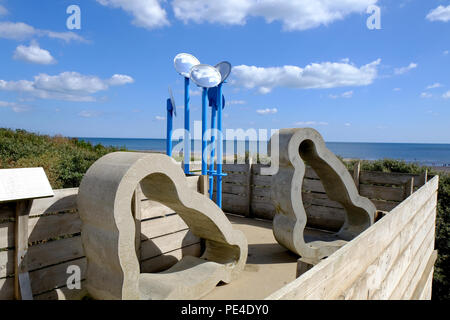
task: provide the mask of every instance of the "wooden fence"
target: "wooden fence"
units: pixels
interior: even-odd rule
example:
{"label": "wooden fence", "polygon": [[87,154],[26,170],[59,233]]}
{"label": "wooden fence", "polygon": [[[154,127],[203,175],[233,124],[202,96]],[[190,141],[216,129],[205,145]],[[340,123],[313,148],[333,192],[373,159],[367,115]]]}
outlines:
{"label": "wooden fence", "polygon": [[374,225],[345,246],[327,258],[292,282],[271,295],[266,299],[396,299],[414,300],[419,299],[431,299],[431,289],[436,252],[434,248],[438,177],[435,177]]}
{"label": "wooden fence", "polygon": [[[248,163],[250,164],[224,164],[223,169],[227,176],[223,178],[223,211],[250,217],[273,220],[275,209],[270,198],[270,190],[272,177],[261,175],[261,169],[265,165]],[[360,171],[358,165],[355,170],[350,172],[354,178],[361,195],[370,198],[379,211],[389,212],[404,200],[427,181],[427,174],[420,175],[408,174]],[[307,167],[303,185],[302,196],[308,219],[308,226],[333,231],[339,230],[344,221],[345,212],[342,206],[338,203],[329,199],[319,178],[312,168]]]}
{"label": "wooden fence", "polygon": [[[66,283],[68,277],[67,268],[72,265],[78,266],[81,271],[81,279],[84,279],[86,264],[81,238],[81,221],[77,212],[76,199],[78,192],[78,188],[54,190],[55,197],[51,198],[35,200],[31,209],[29,223],[29,247],[26,257],[34,299],[44,299],[75,298],[84,294],[84,290],[67,290]],[[141,192],[138,192],[136,202],[140,209],[134,211],[139,213],[140,243],[138,253],[140,260],[142,272],[156,272],[166,269],[174,264],[184,255],[200,256],[201,250],[201,244],[200,239],[192,234],[182,219],[167,207],[144,198]],[[0,300],[13,299],[14,295],[14,229],[15,203],[7,203],[0,206]],[[188,177],[190,187],[197,190],[201,189],[199,177]]]}
{"label": "wooden fence", "polygon": [[[75,298],[85,292],[66,289],[67,269],[70,265],[79,265],[83,280],[86,264],[80,235],[81,229],[81,221],[77,212],[76,201],[78,189],[69,189],[55,190],[55,198],[35,200],[32,205],[29,222],[29,247],[26,258],[28,262],[32,291],[35,299]],[[173,265],[184,255],[200,256],[202,247],[201,241],[190,232],[187,226],[181,218],[168,208],[144,198],[141,193],[137,192],[134,211],[137,219],[138,251],[142,272],[157,272]],[[229,174],[224,178],[223,211],[258,218],[273,219],[274,209],[270,199],[270,189],[271,177],[260,175],[261,164],[225,164],[223,169]],[[362,194],[371,198],[380,210],[388,211],[396,206],[426,181],[426,176],[420,176],[404,174],[379,173],[358,171],[359,179],[356,180]],[[309,225],[322,228],[337,229],[343,221],[343,210],[340,205],[331,201],[327,198],[319,179],[312,170],[308,168],[304,182],[303,198],[308,214]],[[0,204],[0,299],[12,299],[14,294],[14,217],[15,203]],[[204,193],[204,181],[195,176],[188,178],[190,187]]]}

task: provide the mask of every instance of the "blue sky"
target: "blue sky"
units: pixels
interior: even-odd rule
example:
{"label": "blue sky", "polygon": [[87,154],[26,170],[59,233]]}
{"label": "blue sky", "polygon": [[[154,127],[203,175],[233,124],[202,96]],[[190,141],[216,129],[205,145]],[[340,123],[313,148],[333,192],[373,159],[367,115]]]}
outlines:
{"label": "blue sky", "polygon": [[[112,0],[54,1],[0,0],[0,126],[24,129],[40,133],[87,137],[163,138],[165,134],[165,103],[168,85],[172,86],[179,109],[174,127],[183,127],[182,101],[183,93],[182,79],[173,69],[173,57],[180,52],[193,53],[202,63],[215,64],[224,60],[230,61],[234,67],[230,80],[224,89],[227,102],[224,121],[225,128],[262,128],[313,127],[319,130],[327,141],[450,143],[450,1],[430,0],[316,0],[280,1],[228,0],[219,2],[200,0]],[[67,30],[68,5],[78,5],[81,10],[81,29]],[[381,29],[368,30],[366,23],[370,15],[366,11],[371,4],[381,8]],[[199,90],[194,88],[191,119],[201,120]]]}

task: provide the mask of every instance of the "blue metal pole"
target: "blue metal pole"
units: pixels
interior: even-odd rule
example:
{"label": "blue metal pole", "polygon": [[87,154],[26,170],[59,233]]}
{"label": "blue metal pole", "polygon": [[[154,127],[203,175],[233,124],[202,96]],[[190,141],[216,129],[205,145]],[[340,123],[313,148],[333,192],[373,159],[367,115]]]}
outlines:
{"label": "blue metal pole", "polygon": [[172,140],[173,122],[173,110],[174,106],[172,106],[171,100],[167,98],[167,129],[166,148],[166,154],[171,157],[172,155]]}
{"label": "blue metal pole", "polygon": [[216,118],[216,107],[212,105],[211,120],[211,150],[210,161],[210,165],[209,172],[210,170],[209,183],[209,193],[210,199],[213,199],[214,179],[213,170],[214,172],[214,167],[215,147],[215,138]]}
{"label": "blue metal pole", "polygon": [[207,175],[207,158],[206,154],[207,144],[206,136],[207,124],[207,101],[208,97],[207,92],[207,88],[203,88],[202,97],[202,168],[202,175]]}
{"label": "blue metal pole", "polygon": [[217,153],[217,190],[216,203],[219,208],[222,208],[222,173],[223,151],[223,144],[222,121],[222,82],[218,87],[217,94],[218,92],[217,103],[218,114],[217,117],[218,138],[217,145],[218,150]]}
{"label": "blue metal pole", "polygon": [[190,151],[191,147],[190,130],[190,109],[189,105],[190,101],[189,86],[189,78],[185,77],[185,90],[184,94],[185,114],[185,124],[184,147],[184,170],[185,174],[189,174],[190,172]]}

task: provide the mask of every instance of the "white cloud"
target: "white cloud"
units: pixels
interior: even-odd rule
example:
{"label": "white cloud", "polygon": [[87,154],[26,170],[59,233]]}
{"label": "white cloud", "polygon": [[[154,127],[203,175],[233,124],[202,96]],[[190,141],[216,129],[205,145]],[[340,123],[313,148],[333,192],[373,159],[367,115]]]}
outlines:
{"label": "white cloud", "polygon": [[44,30],[40,32],[42,36],[43,35],[50,37],[48,38],[58,39],[62,40],[68,43],[72,41],[84,42],[88,42],[87,40],[73,32],[56,32]]}
{"label": "white cloud", "polygon": [[426,87],[427,90],[437,88],[443,87],[443,85],[439,83],[435,83]]}
{"label": "white cloud", "polygon": [[444,55],[448,55],[449,53],[448,49],[447,51],[446,49],[443,53]]}
{"label": "white cloud", "polygon": [[101,79],[97,76],[85,75],[75,72],[64,72],[54,76],[44,74],[40,74],[34,77],[33,81],[26,80],[10,81],[0,80],[0,90],[7,91],[14,91],[22,93],[26,93],[38,98],[45,99],[63,100],[70,101],[95,101],[95,97],[91,95],[101,91],[107,90],[109,86],[120,85],[133,82],[132,77],[121,75],[115,75],[108,79]]}
{"label": "white cloud", "polygon": [[134,82],[134,79],[128,75],[114,74],[109,80],[109,85],[114,86],[118,85],[122,85],[132,83]]}
{"label": "white cloud", "polygon": [[0,16],[8,14],[8,11],[4,6],[0,5]]}
{"label": "white cloud", "polygon": [[167,18],[167,14],[165,10],[161,7],[160,0],[95,0],[99,3],[104,6],[108,6],[114,8],[120,8],[132,15],[135,19],[131,22],[137,26],[142,27],[149,29],[165,26],[170,24]]}
{"label": "white cloud", "polygon": [[347,127],[350,127],[351,125],[351,123],[345,123],[346,128]]}
{"label": "white cloud", "polygon": [[274,114],[276,114],[278,112],[277,108],[275,108],[269,109],[271,108],[268,108],[264,109],[260,109],[256,110],[257,113],[261,115]]}
{"label": "white cloud", "polygon": [[327,126],[328,124],[327,122],[319,121],[321,122],[315,121],[307,121],[303,122],[296,122],[295,125],[300,126]]}
{"label": "white cloud", "polygon": [[6,107],[11,108],[14,112],[18,113],[23,112],[30,110],[30,107],[25,105],[19,104],[14,102],[10,102],[0,101],[0,107]]}
{"label": "white cloud", "polygon": [[398,75],[404,74],[418,67],[418,64],[414,63],[410,63],[407,67],[396,68],[394,71],[395,74]]}
{"label": "white cloud", "polygon": [[0,38],[13,39],[17,40],[21,40],[29,38],[37,34],[39,32],[35,28],[24,23],[20,22],[15,23],[13,22],[0,22]]}
{"label": "white cloud", "polygon": [[430,93],[426,92],[422,92],[420,95],[421,98],[431,98],[433,95]]}
{"label": "white cloud", "polygon": [[328,96],[333,99],[342,98],[351,98],[353,97],[353,93],[355,92],[351,91],[348,91],[346,92],[345,92],[339,95],[335,95],[331,94]]}
{"label": "white cloud", "polygon": [[334,62],[312,63],[303,68],[295,66],[271,67],[267,68],[243,65],[233,67],[231,83],[236,86],[241,86],[249,89],[258,88],[259,92],[263,94],[269,93],[274,87],[295,88],[308,89],[344,87],[347,86],[362,86],[371,84],[377,76],[377,67],[381,61],[380,59],[359,68],[347,62]]}
{"label": "white cloud", "polygon": [[401,88],[394,88],[393,91],[399,92],[400,90],[401,92]]}
{"label": "white cloud", "polygon": [[426,17],[429,21],[439,21],[446,22],[450,21],[450,5],[446,7],[445,7],[441,5],[436,8],[430,11]]}
{"label": "white cloud", "polygon": [[33,40],[29,46],[19,45],[15,50],[13,58],[17,60],[21,60],[32,63],[41,64],[52,64],[57,62],[52,56],[49,51],[44,49],[40,48],[38,43]]}
{"label": "white cloud", "polygon": [[155,120],[159,121],[163,121],[167,118],[160,116],[155,116]]}
{"label": "white cloud", "polygon": [[448,92],[444,93],[442,97],[445,99],[450,99],[450,91],[446,91]]}
{"label": "white cloud", "polygon": [[33,27],[27,24],[20,22],[0,22],[0,38],[10,39],[15,40],[23,40],[31,38],[37,36],[46,36],[50,38],[54,38],[62,40],[66,42],[74,41],[85,42],[87,41],[84,38],[72,32],[57,32],[46,30],[40,30]]}
{"label": "white cloud", "polygon": [[290,0],[223,0],[219,1],[199,0],[175,0],[171,3],[176,17],[186,23],[190,21],[197,23],[201,23],[205,22],[232,25],[245,25],[249,17],[263,17],[268,24],[277,21],[281,22],[284,30],[292,31],[295,30],[304,30],[330,24],[336,21],[341,20],[353,13],[364,13],[369,6],[377,3],[377,0],[301,0],[294,1]]}

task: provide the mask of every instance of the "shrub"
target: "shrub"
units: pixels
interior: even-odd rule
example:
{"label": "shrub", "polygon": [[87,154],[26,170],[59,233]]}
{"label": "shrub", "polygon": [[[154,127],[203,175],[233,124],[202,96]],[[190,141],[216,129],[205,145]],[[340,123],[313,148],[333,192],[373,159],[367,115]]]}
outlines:
{"label": "shrub", "polygon": [[46,173],[51,185],[53,189],[63,188],[78,187],[84,174],[95,161],[104,155],[114,151],[125,150],[124,148],[105,147],[99,144],[94,146],[90,143],[60,136],[55,136],[41,135],[28,132],[24,130],[13,130],[0,128],[0,168],[7,168],[36,167],[43,167]]}

